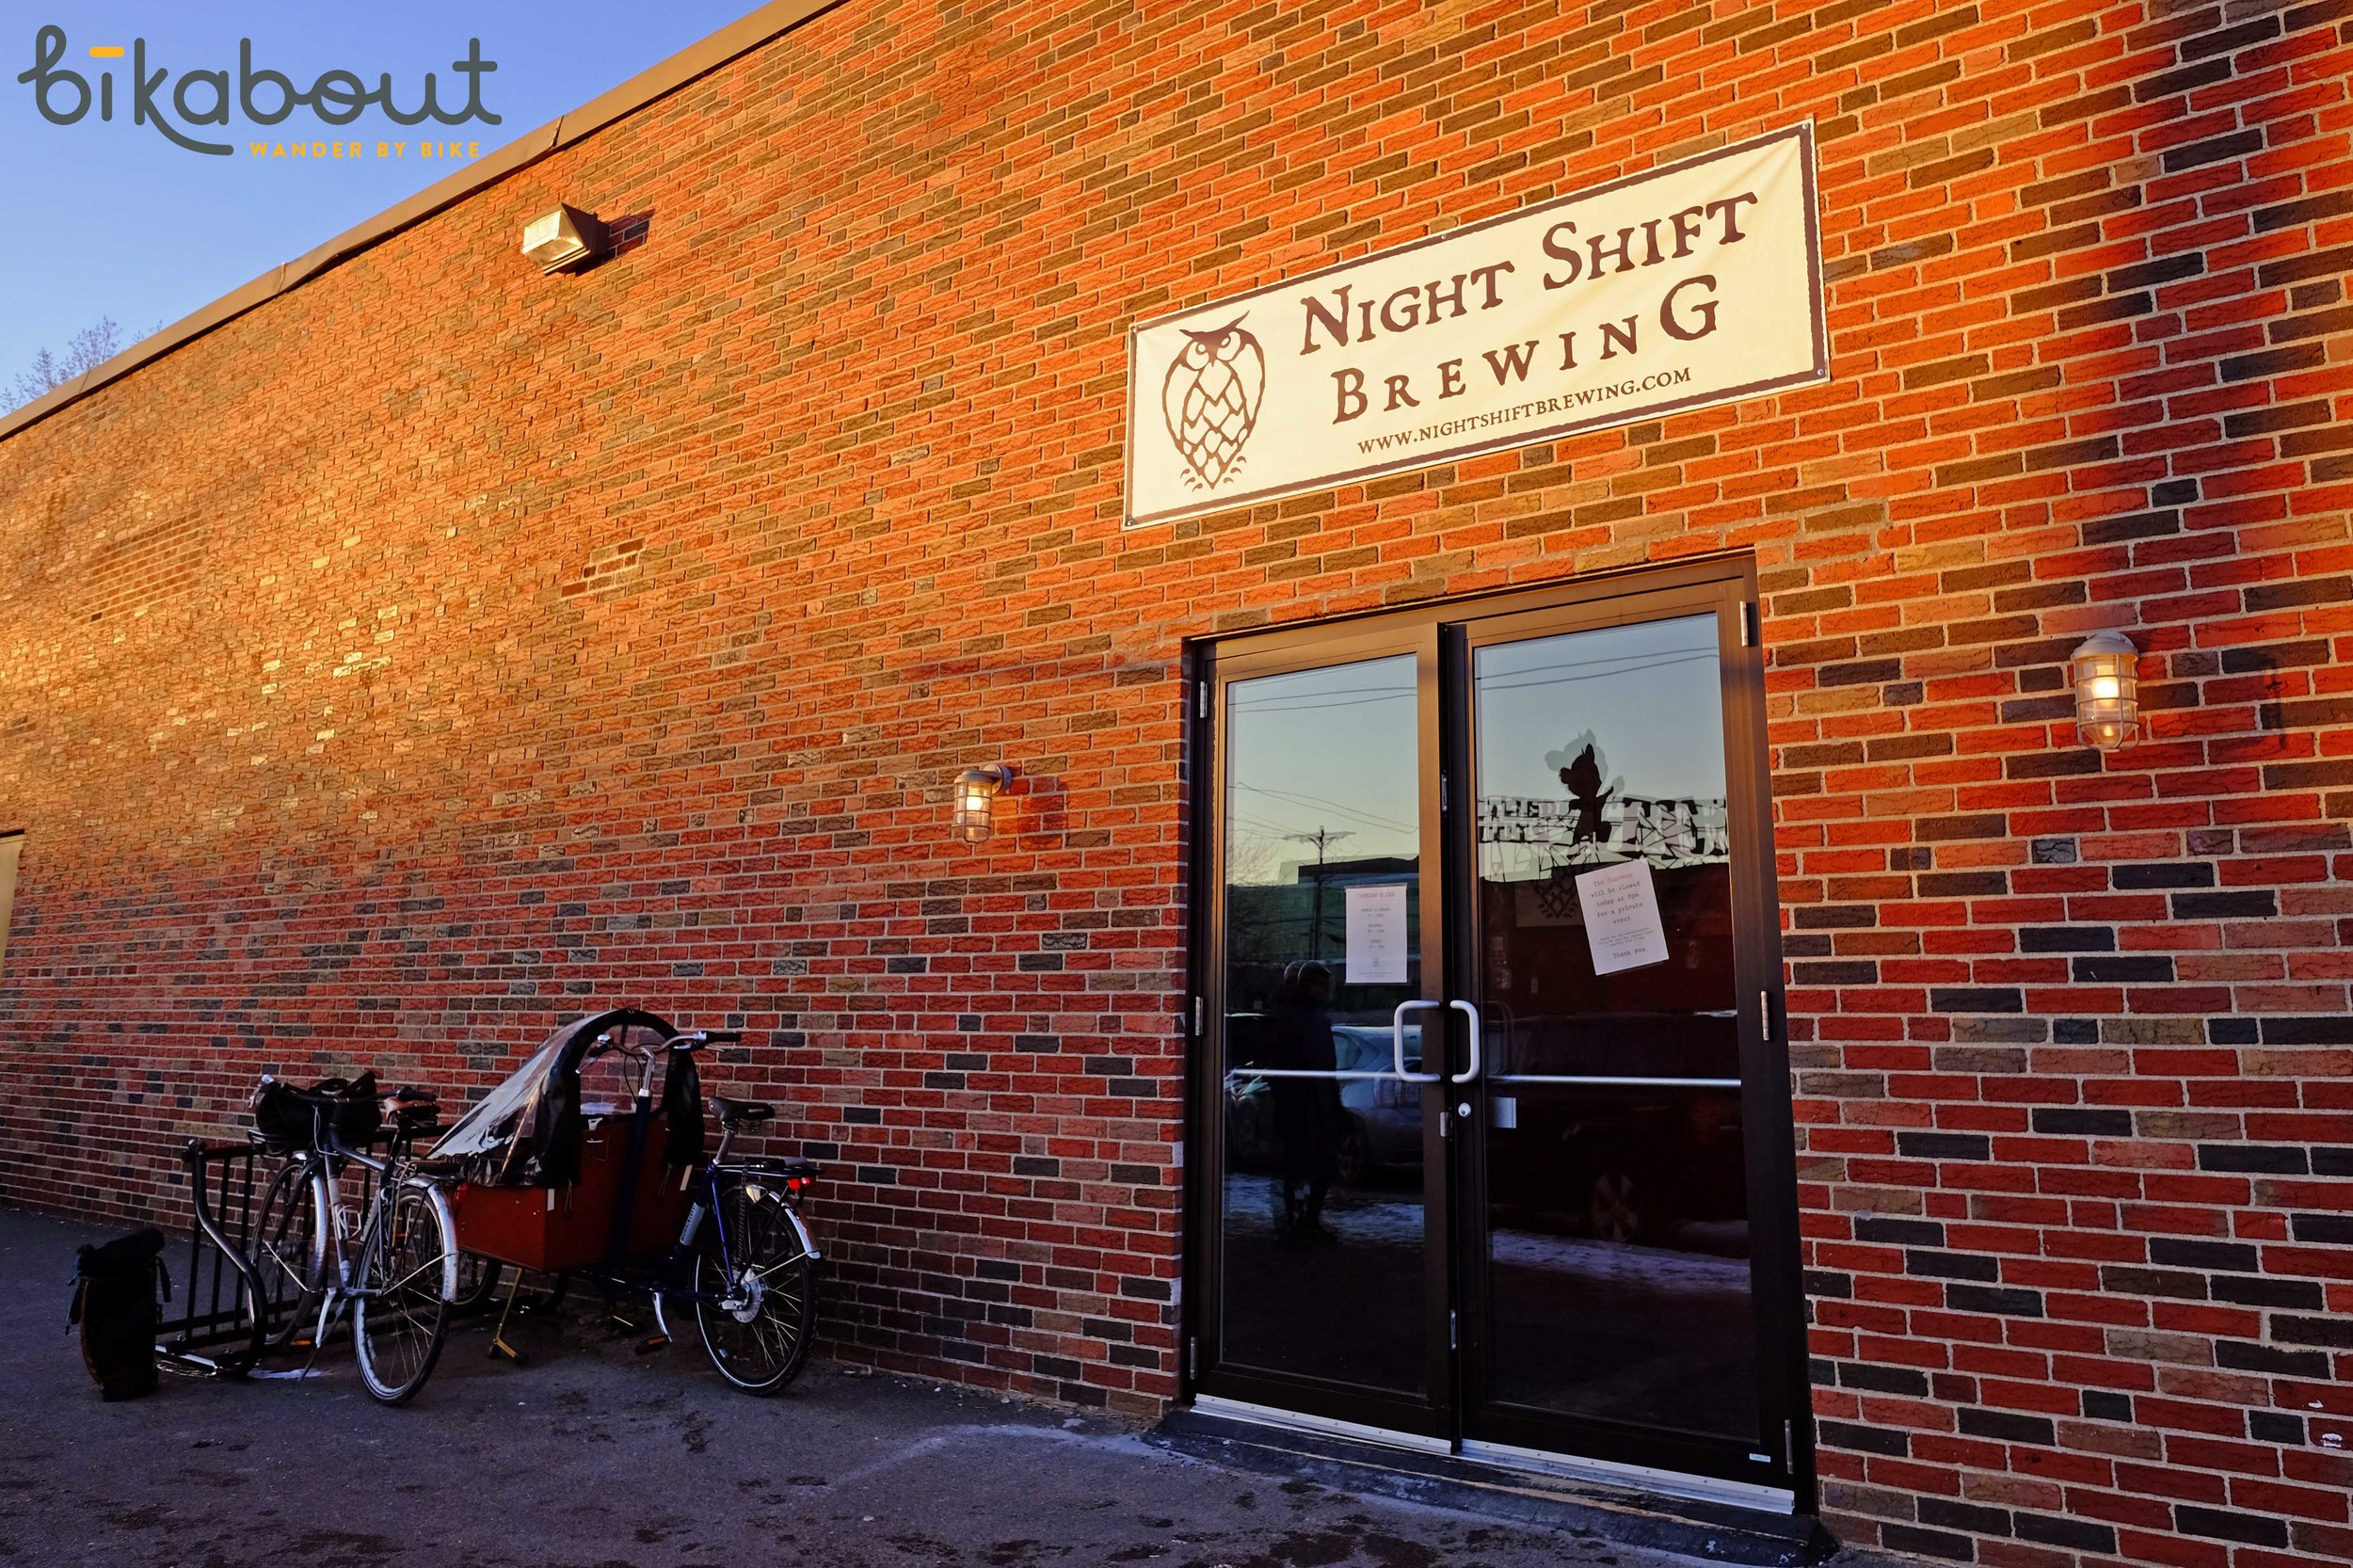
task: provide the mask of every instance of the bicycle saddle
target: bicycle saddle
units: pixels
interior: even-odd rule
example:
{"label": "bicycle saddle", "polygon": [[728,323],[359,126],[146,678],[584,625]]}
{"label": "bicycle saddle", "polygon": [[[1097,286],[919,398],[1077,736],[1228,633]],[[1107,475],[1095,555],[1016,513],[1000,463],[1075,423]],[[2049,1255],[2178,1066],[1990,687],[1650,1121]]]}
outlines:
{"label": "bicycle saddle", "polygon": [[710,1102],[713,1113],[723,1126],[760,1122],[773,1118],[776,1109],[771,1103],[712,1096]]}

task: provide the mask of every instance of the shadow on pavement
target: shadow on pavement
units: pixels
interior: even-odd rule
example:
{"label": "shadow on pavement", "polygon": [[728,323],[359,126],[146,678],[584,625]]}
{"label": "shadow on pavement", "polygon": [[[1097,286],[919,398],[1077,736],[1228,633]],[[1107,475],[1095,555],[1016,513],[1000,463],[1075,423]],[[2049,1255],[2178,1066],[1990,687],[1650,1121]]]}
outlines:
{"label": "shadow on pavement", "polygon": [[0,1208],[0,1272],[25,1299],[0,1329],[0,1560],[13,1568],[56,1564],[147,1564],[201,1568],[332,1563],[339,1568],[665,1568],[805,1561],[829,1568],[978,1568],[1154,1563],[1178,1568],[1652,1568],[1689,1559],[1225,1467],[1154,1448],[1121,1425],[820,1362],[779,1398],[756,1400],[721,1384],[692,1341],[647,1358],[602,1332],[592,1302],[520,1329],[527,1368],[488,1361],[486,1320],[456,1326],[432,1382],[409,1407],[379,1408],[360,1390],[345,1347],[329,1346],[316,1381],[212,1382],[168,1376],[154,1397],[104,1405],[64,1322],[73,1247],[106,1233],[40,1215]]}

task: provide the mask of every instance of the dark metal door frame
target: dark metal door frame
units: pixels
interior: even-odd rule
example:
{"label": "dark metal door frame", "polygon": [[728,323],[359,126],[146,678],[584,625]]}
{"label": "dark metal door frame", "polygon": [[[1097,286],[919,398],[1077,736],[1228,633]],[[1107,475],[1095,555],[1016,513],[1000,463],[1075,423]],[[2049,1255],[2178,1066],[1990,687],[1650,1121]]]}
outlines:
{"label": "dark metal door frame", "polygon": [[[1478,648],[1618,625],[1703,615],[1714,619],[1723,707],[1723,743],[1731,828],[1735,975],[1751,1250],[1751,1290],[1761,1420],[1754,1443],[1687,1437],[1643,1427],[1544,1414],[1492,1401],[1483,1382],[1489,1360],[1484,1227],[1490,1080],[1486,1074],[1456,1094],[1472,1108],[1457,1145],[1458,1271],[1463,1323],[1460,1403],[1465,1437],[1797,1492],[1795,1413],[1788,1400],[1804,1370],[1785,1304],[1795,1299],[1795,1278],[1779,1261],[1796,1256],[1793,1128],[1781,1018],[1781,972],[1762,706],[1761,657],[1752,632],[1753,585],[1746,570],[1653,588],[1632,578],[1599,595],[1563,595],[1548,608],[1462,618],[1446,628],[1445,693],[1449,766],[1460,771],[1465,801],[1477,797],[1472,658]],[[1480,1002],[1479,904],[1475,892],[1475,812],[1451,813],[1449,843],[1458,911],[1449,920],[1450,993]]]}
{"label": "dark metal door frame", "polygon": [[[1193,672],[1198,760],[1193,821],[1195,946],[1188,1160],[1190,1216],[1196,1222],[1219,1214],[1225,1160],[1222,1040],[1227,1012],[1223,966],[1211,960],[1224,952],[1225,837],[1217,803],[1222,778],[1227,688],[1240,680],[1406,654],[1417,659],[1417,747],[1410,763],[1425,780],[1434,776],[1440,744],[1436,623],[1385,623],[1324,630],[1313,635],[1254,640],[1250,647],[1200,652]],[[1453,1357],[1437,1313],[1450,1293],[1448,1172],[1438,1135],[1438,1085],[1423,1086],[1424,1400],[1376,1389],[1220,1365],[1221,1226],[1188,1223],[1187,1390],[1289,1409],[1354,1425],[1446,1440],[1453,1431]],[[1427,878],[1421,902],[1422,996],[1440,1001],[1445,984],[1443,903]],[[1421,789],[1417,824],[1424,856],[1434,864],[1443,837],[1443,815],[1436,791]]]}
{"label": "dark metal door frame", "polygon": [[[1468,652],[1505,618],[1538,615],[1570,628],[1713,611],[1717,617],[1723,685],[1728,813],[1737,848],[1733,889],[1738,995],[1761,998],[1763,1016],[1742,1006],[1740,1038],[1763,1448],[1769,1463],[1641,1430],[1580,1429],[1572,1456],[1787,1489],[1800,1511],[1816,1506],[1798,1243],[1794,1136],[1773,860],[1761,641],[1754,560],[1744,553],[1601,575],[1187,645],[1191,873],[1190,1047],[1181,1392],[1277,1406],[1325,1418],[1420,1435],[1457,1438],[1478,1416],[1483,1326],[1478,1261],[1465,1256],[1480,1230],[1452,1217],[1480,1214],[1485,1085],[1473,1083],[1473,1116],[1451,1115],[1463,1091],[1447,1084],[1424,1092],[1426,1237],[1432,1366],[1427,1404],[1365,1390],[1273,1378],[1217,1365],[1219,1178],[1224,1167],[1223,1091],[1214,1034],[1221,1010],[1223,695],[1230,680],[1413,650],[1421,660],[1420,771],[1424,871],[1422,995],[1433,1000],[1476,997],[1471,887],[1476,811],[1471,799]],[[1449,1015],[1443,1049],[1427,1034],[1423,1067],[1458,1070],[1463,1040]],[[1438,1138],[1440,1118],[1466,1123],[1470,1138]],[[1449,1302],[1462,1306],[1459,1336],[1448,1333]],[[1548,1433],[1506,1426],[1525,1438]]]}

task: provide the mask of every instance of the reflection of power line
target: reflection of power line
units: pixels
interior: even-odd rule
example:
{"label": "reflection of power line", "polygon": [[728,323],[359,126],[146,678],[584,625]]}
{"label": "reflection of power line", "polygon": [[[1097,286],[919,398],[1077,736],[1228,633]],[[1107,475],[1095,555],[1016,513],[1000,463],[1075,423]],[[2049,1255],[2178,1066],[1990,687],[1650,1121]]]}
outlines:
{"label": "reflection of power line", "polygon": [[[1718,658],[1716,649],[1705,648],[1659,657],[1631,654],[1587,661],[1567,661],[1524,666],[1495,675],[1480,675],[1476,683],[1481,692],[1527,689],[1629,676],[1649,670]],[[1228,714],[1248,716],[1333,710],[1415,698],[1417,693],[1411,688],[1353,696],[1345,692],[1317,693],[1301,700],[1284,700],[1273,695],[1259,699],[1229,700]],[[1594,673],[1531,680],[1524,678],[1548,671],[1589,668]]]}
{"label": "reflection of power line", "polygon": [[[1316,812],[1336,813],[1365,827],[1380,829],[1382,838],[1391,835],[1417,835],[1417,829],[1409,825],[1376,817],[1330,803],[1317,802],[1311,797],[1293,798],[1285,796],[1261,803],[1270,812],[1289,808],[1302,808],[1307,822],[1313,822]],[[1267,824],[1263,816],[1257,821],[1285,832],[1297,831],[1301,824],[1301,819],[1288,819],[1278,824]],[[1228,809],[1229,818],[1243,820],[1235,814],[1237,807]]]}
{"label": "reflection of power line", "polygon": [[1227,822],[1253,830],[1261,835],[1272,838],[1283,838],[1295,831],[1295,824],[1275,823],[1260,819],[1240,816],[1229,813]]}
{"label": "reflection of power line", "polygon": [[1384,818],[1339,801],[1305,792],[1291,792],[1235,781],[1234,788],[1296,804],[1308,804],[1330,809],[1366,824],[1409,833],[1418,831],[1414,824]]}
{"label": "reflection of power line", "polygon": [[[1356,705],[1358,701],[1389,701],[1417,696],[1417,685],[1410,677],[1402,685],[1310,685],[1294,677],[1269,677],[1239,683],[1226,696],[1230,712],[1293,712]],[[1607,665],[1625,666],[1611,673],[1633,673],[1645,668],[1716,655],[1715,648],[1704,644],[1603,655],[1597,658],[1562,660],[1504,667],[1492,676],[1480,676],[1482,686],[1510,680],[1514,677],[1547,671],[1596,668]],[[1505,648],[1482,650],[1480,664],[1489,664],[1488,651],[1504,652]],[[1277,689],[1257,691],[1262,682]],[[1505,645],[1513,649],[1529,645]]]}
{"label": "reflection of power line", "polygon": [[1567,665],[1533,666],[1524,671],[1513,671],[1510,677],[1481,677],[1477,683],[1480,692],[1527,689],[1610,679],[1702,660],[1712,661],[1719,656],[1712,650],[1659,659],[1584,675],[1556,676],[1539,680],[1523,680],[1513,678],[1536,673],[1544,669],[1572,667]]}
{"label": "reflection of power line", "polygon": [[1375,683],[1318,686],[1306,684],[1263,691],[1247,690],[1259,685],[1257,681],[1240,683],[1228,691],[1228,706],[1232,708],[1250,708],[1274,702],[1337,696],[1408,694],[1415,690],[1415,683],[1409,672],[1401,681],[1384,681]]}
{"label": "reflection of power line", "polygon": [[1229,705],[1229,712],[1254,717],[1263,713],[1319,711],[1353,707],[1412,698],[1416,694],[1410,690],[1329,701],[1269,702]]}
{"label": "reflection of power line", "polygon": [[1621,664],[1662,655],[1674,656],[1715,651],[1714,648],[1705,643],[1694,643],[1677,647],[1656,647],[1618,653],[1607,653],[1595,658],[1559,660],[1525,664],[1511,664],[1506,658],[1490,658],[1543,646],[1540,644],[1518,643],[1490,647],[1480,651],[1478,662],[1482,670],[1492,665],[1503,665],[1496,673],[1505,676],[1537,670],[1580,668],[1608,664]]}
{"label": "reflection of power line", "polygon": [[1229,704],[1246,704],[1258,699],[1305,696],[1343,695],[1376,690],[1413,689],[1415,659],[1412,655],[1393,655],[1376,659],[1352,662],[1281,675],[1273,675],[1236,682],[1228,694]]}

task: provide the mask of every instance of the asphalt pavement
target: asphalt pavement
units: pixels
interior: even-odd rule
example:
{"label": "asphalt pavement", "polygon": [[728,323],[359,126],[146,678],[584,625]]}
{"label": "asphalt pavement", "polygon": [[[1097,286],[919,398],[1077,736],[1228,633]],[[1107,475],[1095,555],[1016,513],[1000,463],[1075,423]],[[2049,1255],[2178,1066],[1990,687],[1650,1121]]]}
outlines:
{"label": "asphalt pavement", "polygon": [[64,1324],[74,1246],[107,1233],[49,1217],[0,1208],[0,1272],[22,1308],[0,1320],[0,1565],[135,1564],[169,1568],[732,1568],[804,1562],[827,1568],[1016,1568],[1152,1563],[1182,1568],[1673,1568],[1695,1560],[1566,1530],[1545,1529],[1225,1466],[1165,1450],[1120,1424],[818,1360],[781,1396],[758,1400],[722,1384],[692,1339],[643,1358],[581,1310],[528,1323],[513,1335],[531,1358],[522,1368],[488,1360],[487,1321],[456,1326],[430,1385],[407,1408],[379,1408],[360,1390],[346,1349],[329,1348],[312,1381],[207,1381],[167,1376],[156,1395],[133,1402],[104,1404]]}

